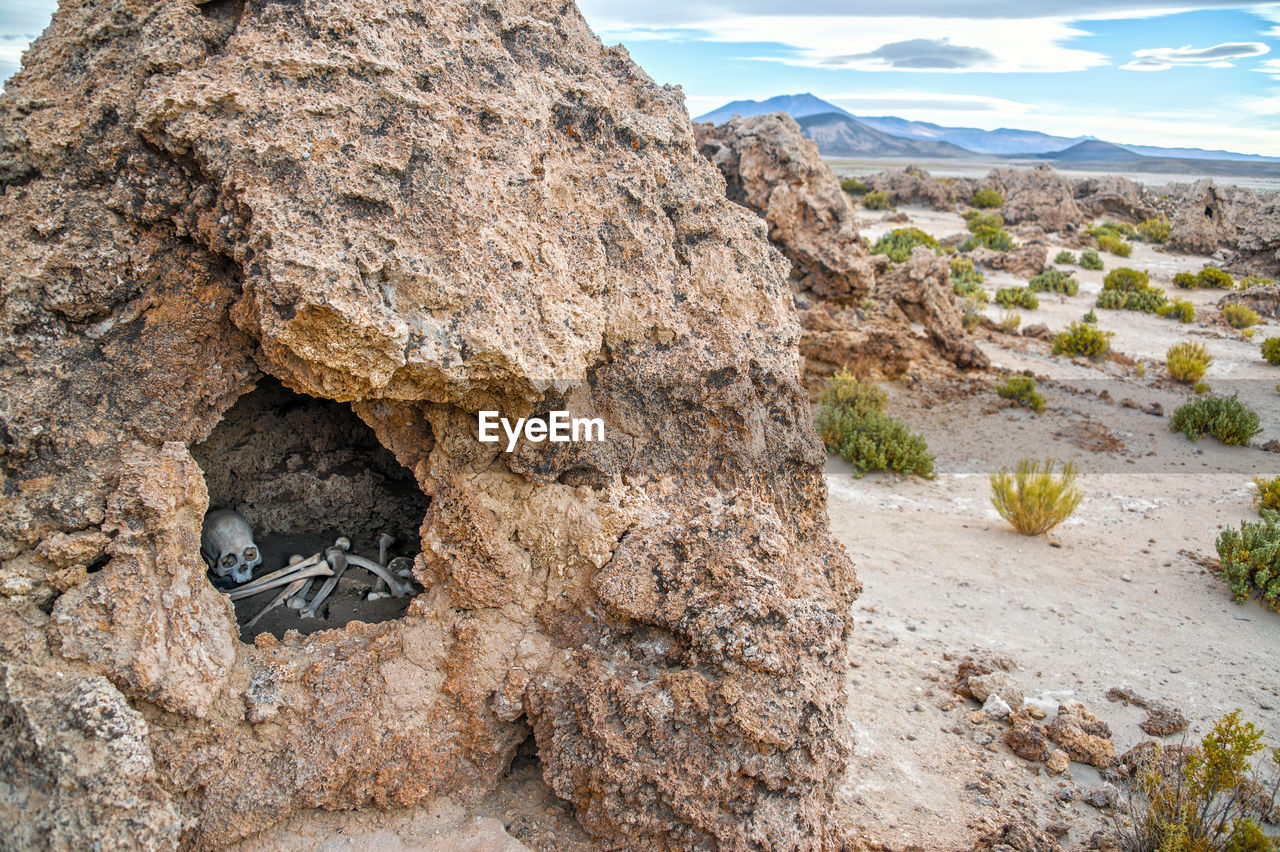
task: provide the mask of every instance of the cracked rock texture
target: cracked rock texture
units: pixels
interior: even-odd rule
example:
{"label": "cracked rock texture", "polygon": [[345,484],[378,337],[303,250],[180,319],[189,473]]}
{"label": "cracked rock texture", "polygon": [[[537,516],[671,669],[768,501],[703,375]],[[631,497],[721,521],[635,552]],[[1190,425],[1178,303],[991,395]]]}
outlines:
{"label": "cracked rock texture", "polygon": [[1169,241],[1171,248],[1191,253],[1211,254],[1222,249],[1228,250],[1228,262],[1231,267],[1245,273],[1252,272],[1274,277],[1280,273],[1280,196],[1272,193],[1261,199],[1248,188],[1232,186],[1219,187],[1211,179],[1202,179],[1189,186],[1178,187]]}
{"label": "cracked rock texture", "polygon": [[[850,563],[827,529],[823,461],[799,374],[798,326],[783,260],[759,219],[726,199],[722,176],[700,156],[678,91],[655,86],[620,48],[604,49],[570,3],[448,0],[426,7],[346,0],[306,3],[65,0],[0,100],[0,375],[7,392],[0,401],[0,648],[8,661],[0,710],[12,731],[0,769],[1,807],[35,816],[19,848],[57,838],[66,848],[220,848],[304,809],[407,805],[445,796],[465,805],[489,792],[532,728],[547,781],[605,847],[822,849],[839,844],[831,807],[850,749],[843,686],[848,608],[859,590]],[[229,500],[228,483],[204,474],[191,452],[266,375],[299,393],[351,407],[429,497],[415,572],[425,589],[400,620],[240,644],[229,603],[208,584],[196,546],[211,490]],[[476,411],[496,408],[511,418],[560,409],[605,420],[606,441],[580,444],[521,443],[511,455],[476,440]],[[816,281],[847,259],[847,293],[860,288],[861,249],[828,258],[814,246]],[[246,484],[250,506],[289,496],[261,481]],[[794,192],[787,210],[822,212]],[[264,480],[299,466],[286,455]]]}
{"label": "cracked rock texture", "polygon": [[1030,169],[1002,168],[993,169],[982,181],[982,187],[996,190],[1004,197],[1004,203],[998,211],[1007,224],[1033,223],[1047,231],[1071,231],[1087,217],[1077,204],[1072,184],[1046,163]]}
{"label": "cracked rock texture", "polygon": [[[868,246],[857,234],[854,210],[839,182],[795,121],[783,113],[734,118],[718,126],[695,124],[700,149],[724,174],[729,197],[759,214],[768,225],[770,237],[792,264],[791,278],[804,330],[800,345],[805,359],[805,377],[814,390],[837,368],[846,366],[864,375],[900,376],[914,364],[981,369],[990,363],[963,329],[946,262],[934,256],[913,256],[909,262],[892,266],[884,256],[868,256]],[[926,334],[919,338],[909,325],[922,323]],[[869,297],[876,307],[867,310],[860,304]]]}

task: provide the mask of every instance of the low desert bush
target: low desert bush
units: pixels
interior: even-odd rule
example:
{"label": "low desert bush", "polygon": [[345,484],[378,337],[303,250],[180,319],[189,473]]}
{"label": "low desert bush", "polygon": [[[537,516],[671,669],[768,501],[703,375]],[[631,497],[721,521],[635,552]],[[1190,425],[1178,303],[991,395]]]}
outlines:
{"label": "low desert bush", "polygon": [[1280,337],[1269,337],[1264,340],[1261,346],[1261,353],[1263,358],[1271,365],[1280,365]]}
{"label": "low desert bush", "polygon": [[979,226],[972,232],[970,237],[960,246],[960,251],[970,251],[976,247],[981,246],[997,251],[1003,252],[1012,250],[1016,245],[1011,236],[1007,231],[999,227]]}
{"label": "low desert bush", "polygon": [[1229,274],[1216,267],[1206,266],[1199,273],[1182,272],[1176,273],[1173,277],[1173,283],[1177,288],[1188,289],[1206,288],[1215,289],[1231,289],[1234,285],[1234,281]]}
{"label": "low desert bush", "polygon": [[1003,217],[998,214],[992,214],[982,213],[976,210],[968,213],[964,216],[967,222],[967,227],[970,233],[975,233],[981,228],[986,228],[996,230],[1003,228],[1005,223]]}
{"label": "low desert bush", "polygon": [[1207,368],[1214,360],[1202,343],[1186,341],[1172,345],[1167,351],[1166,356],[1167,369],[1171,377],[1176,381],[1187,384],[1195,384],[1203,378]]}
{"label": "low desert bush", "polygon": [[1074,297],[1078,292],[1079,286],[1077,281],[1069,274],[1060,270],[1051,268],[1042,273],[1031,278],[1027,286],[1033,292],[1059,292]]}
{"label": "low desert bush", "polygon": [[1244,603],[1254,593],[1258,594],[1266,607],[1280,612],[1280,529],[1277,525],[1280,514],[1273,510],[1261,508],[1262,521],[1241,521],[1241,530],[1227,529],[1219,535],[1216,544],[1224,580],[1235,597],[1236,603]]}
{"label": "low desert bush", "polygon": [[847,193],[854,195],[865,195],[871,190],[864,182],[856,178],[846,178],[841,183],[841,189]]}
{"label": "low desert bush", "polygon": [[1254,502],[1258,507],[1280,512],[1280,476],[1269,479],[1261,477],[1255,477],[1254,481],[1255,487]]}
{"label": "low desert bush", "polygon": [[1137,231],[1134,226],[1128,223],[1120,223],[1110,220],[1086,229],[1086,233],[1096,238],[1102,236],[1112,236],[1122,238],[1131,238],[1137,235]]}
{"label": "low desert bush", "polygon": [[1238,289],[1243,290],[1247,290],[1254,287],[1270,285],[1275,283],[1276,279],[1250,275],[1240,279],[1237,285]]}
{"label": "low desert bush", "polygon": [[[1112,818],[1121,852],[1269,852],[1277,848],[1275,841],[1268,837],[1254,817],[1266,820],[1280,787],[1280,749],[1265,747],[1262,740],[1265,732],[1240,719],[1239,709],[1218,720],[1210,731],[1196,746],[1168,746],[1154,742],[1140,751],[1122,782],[1126,795]],[[1255,767],[1253,758],[1261,752],[1267,753]]]}
{"label": "low desert bush", "polygon": [[1189,323],[1194,321],[1195,317],[1194,305],[1190,301],[1183,299],[1176,299],[1157,308],[1156,312],[1159,316],[1175,318],[1182,323]]}
{"label": "low desert bush", "polygon": [[866,193],[863,197],[862,205],[867,209],[876,210],[890,209],[890,204],[888,195],[882,191],[877,190]]}
{"label": "low desert bush", "polygon": [[1246,329],[1257,324],[1260,320],[1259,314],[1246,306],[1234,303],[1230,303],[1223,306],[1221,310],[1223,316],[1232,327],[1238,329]]}
{"label": "low desert bush", "polygon": [[983,209],[998,208],[1004,204],[1004,198],[999,192],[993,189],[985,188],[976,191],[972,198],[972,203],[975,208]]}
{"label": "low desert bush", "polygon": [[1068,250],[1063,250],[1058,252],[1054,259],[1055,263],[1067,265],[1075,265],[1078,261],[1076,255]]}
{"label": "low desert bush", "polygon": [[1170,235],[1171,229],[1171,221],[1162,215],[1154,218],[1148,218],[1136,226],[1137,237],[1147,242],[1162,244],[1166,243]]}
{"label": "low desert bush", "polygon": [[967,330],[971,330],[980,324],[985,314],[985,306],[988,300],[988,296],[984,290],[980,295],[975,293],[966,295],[961,306],[962,326]]}
{"label": "low desert bush", "polygon": [[933,471],[933,459],[923,438],[910,432],[904,424],[883,411],[888,397],[875,385],[863,382],[847,372],[839,371],[829,380],[820,397],[820,410],[815,422],[819,435],[829,450],[837,453],[860,471],[890,470],[929,477]]}
{"label": "low desert bush", "polygon": [[1019,532],[1026,535],[1038,535],[1046,532],[1071,516],[1083,498],[1082,492],[1075,487],[1076,473],[1073,463],[1065,462],[1059,475],[1054,474],[1055,463],[1051,458],[1042,464],[1034,460],[1021,460],[1012,474],[1004,470],[990,476],[993,504],[999,514]]}
{"label": "low desert bush", "polygon": [[1045,405],[1045,398],[1038,392],[1035,380],[1028,376],[1010,376],[996,388],[997,393],[1001,398],[1014,400],[1021,406],[1037,413],[1043,412]]}
{"label": "low desert bush", "polygon": [[950,259],[950,274],[954,292],[959,296],[975,296],[979,298],[985,303],[989,298],[982,285],[985,276],[978,272],[971,259],[960,257]]}
{"label": "low desert bush", "polygon": [[1140,311],[1150,313],[1157,313],[1166,306],[1167,298],[1163,290],[1152,288],[1135,291],[1127,291],[1105,290],[1099,295],[1095,303],[1096,307],[1106,309]]}
{"label": "low desert bush", "polygon": [[1107,273],[1103,281],[1103,289],[1127,292],[1141,291],[1149,288],[1149,275],[1145,272],[1126,267],[1119,267]]}
{"label": "low desert bush", "polygon": [[886,254],[892,262],[898,263],[907,262],[916,246],[925,246],[937,253],[941,253],[941,249],[936,239],[929,234],[917,228],[907,227],[892,230],[878,238],[871,248],[871,254]]}
{"label": "low desert bush", "polygon": [[1009,310],[1002,315],[1000,324],[1003,331],[1009,334],[1015,333],[1021,324],[1022,318],[1020,314],[1015,311]]}
{"label": "low desert bush", "polygon": [[1185,403],[1176,410],[1170,423],[1171,430],[1182,432],[1194,442],[1207,434],[1213,436],[1224,444],[1231,445],[1245,444],[1261,431],[1259,416],[1233,396],[1227,397],[1205,394]]}
{"label": "low desert bush", "polygon": [[1065,354],[1071,356],[1082,355],[1097,359],[1109,351],[1112,333],[1102,331],[1090,324],[1074,322],[1068,328],[1053,337],[1053,354]]}
{"label": "low desert bush", "polygon": [[1108,234],[1104,234],[1097,237],[1097,242],[1099,249],[1121,257],[1129,257],[1132,253],[1132,245],[1120,237]]}
{"label": "low desert bush", "polygon": [[1082,318],[1082,323],[1096,324],[1098,320],[1097,316],[1094,310],[1091,308]]}
{"label": "low desert bush", "polygon": [[1087,250],[1082,252],[1080,259],[1080,264],[1084,269],[1093,270],[1103,270],[1104,264],[1098,252],[1093,250]]}
{"label": "low desert bush", "polygon": [[1017,307],[1030,310],[1038,309],[1039,305],[1038,297],[1028,287],[1010,287],[997,289],[995,296],[995,302],[1006,309]]}

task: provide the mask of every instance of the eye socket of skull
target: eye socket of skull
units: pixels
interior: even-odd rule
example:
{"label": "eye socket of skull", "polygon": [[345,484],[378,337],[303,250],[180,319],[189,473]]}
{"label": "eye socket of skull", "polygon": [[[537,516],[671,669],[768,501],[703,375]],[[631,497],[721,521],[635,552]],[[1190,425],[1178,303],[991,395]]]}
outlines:
{"label": "eye socket of skull", "polygon": [[257,547],[250,546],[243,551],[242,557],[245,562],[254,562],[258,557],[259,553]]}
{"label": "eye socket of skull", "polygon": [[230,569],[235,567],[239,560],[234,553],[227,553],[220,558],[220,563],[225,569]]}

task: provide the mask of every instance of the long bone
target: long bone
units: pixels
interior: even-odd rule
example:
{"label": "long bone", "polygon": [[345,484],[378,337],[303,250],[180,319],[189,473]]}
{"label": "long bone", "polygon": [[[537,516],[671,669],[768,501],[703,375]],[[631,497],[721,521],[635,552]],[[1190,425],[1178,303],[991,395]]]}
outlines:
{"label": "long bone", "polygon": [[[384,532],[378,536],[379,555],[378,563],[383,566],[388,566],[388,552],[390,547],[395,541],[394,537]],[[368,596],[367,600],[376,600],[388,596],[386,582],[379,576],[374,587]]]}
{"label": "long bone", "polygon": [[[306,606],[306,596],[314,582],[314,578],[308,578],[300,589],[286,600],[286,605],[293,610],[300,610]],[[289,557],[288,564],[295,565],[303,561],[303,557],[299,554],[294,554]]]}
{"label": "long bone", "polygon": [[289,575],[314,565],[320,564],[323,560],[323,556],[320,552],[306,559],[296,562],[291,562],[283,568],[274,571],[229,590],[231,594],[247,591],[252,588],[256,588],[264,584]]}
{"label": "long bone", "polygon": [[268,582],[258,583],[249,588],[241,588],[231,591],[228,595],[232,601],[254,596],[269,589],[291,584],[295,581],[312,577],[330,577],[334,571],[326,564],[324,565],[314,565],[293,573],[273,579]]}
{"label": "long bone", "polygon": [[393,573],[384,566],[380,565],[373,561],[359,556],[348,554],[346,559],[350,564],[367,570],[375,574],[384,581],[394,597],[398,598],[405,597],[406,589],[398,580]]}
{"label": "long bone", "polygon": [[338,582],[348,566],[348,556],[341,544],[345,541],[349,547],[349,541],[343,537],[337,540],[335,547],[327,548],[325,558],[332,569],[332,575],[322,585],[306,608],[300,611],[300,617],[311,619],[318,617],[322,605],[335,589]]}
{"label": "long bone", "polygon": [[244,627],[245,630],[251,630],[262,617],[298,592],[308,580],[299,579],[293,581],[247,623]]}

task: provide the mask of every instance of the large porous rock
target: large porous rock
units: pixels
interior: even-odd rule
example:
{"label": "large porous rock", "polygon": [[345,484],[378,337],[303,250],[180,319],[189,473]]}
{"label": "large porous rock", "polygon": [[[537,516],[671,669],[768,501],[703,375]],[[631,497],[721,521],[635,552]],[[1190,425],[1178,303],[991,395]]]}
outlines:
{"label": "large porous rock", "polygon": [[999,212],[1008,224],[1033,223],[1048,231],[1072,230],[1087,218],[1077,204],[1071,183],[1045,163],[1030,169],[1000,168],[992,170],[981,183],[982,187],[996,190],[1003,196],[1004,202]]}
{"label": "large porous rock", "polygon": [[865,178],[864,182],[872,190],[885,192],[891,204],[923,204],[939,210],[952,211],[959,204],[966,203],[972,195],[975,182],[970,179],[938,179],[920,167],[912,165],[902,169],[889,169]]}
{"label": "large porous rock", "polygon": [[1160,215],[1160,200],[1140,183],[1118,175],[1103,175],[1073,181],[1074,195],[1076,203],[1085,216],[1091,218],[1106,217],[1125,220],[1136,223]]}
{"label": "large porous rock", "polygon": [[1274,277],[1280,274],[1280,195],[1272,193],[1260,198],[1247,188],[1234,186],[1219,187],[1209,178],[1177,190],[1169,244],[1173,248],[1190,253],[1209,254],[1222,251],[1226,268],[1239,274],[1256,274]]}
{"label": "large porous rock", "polygon": [[[604,49],[571,3],[444,0],[428,9],[352,0],[265,4],[66,0],[0,98],[0,335],[0,488],[0,653],[25,667],[5,683],[5,805],[57,822],[66,848],[218,848],[308,808],[404,806],[444,797],[466,805],[491,790],[532,730],[546,779],[606,846],[820,849],[836,843],[831,806],[850,748],[844,712],[845,636],[858,583],[826,523],[822,455],[799,376],[799,329],[783,259],[757,217],[726,199],[723,177],[699,155],[679,91],[655,86],[620,48]],[[241,452],[235,434],[288,454],[274,467],[254,461],[241,495],[269,527],[282,522],[270,505],[304,498],[269,481],[338,455],[302,452],[289,434],[307,421],[270,416],[207,440],[243,394],[268,382],[355,413],[405,470],[422,503],[415,575],[424,588],[399,620],[241,643],[228,601],[210,586],[196,548],[210,492],[234,502],[237,482],[215,468]],[[513,450],[477,439],[477,412],[491,408],[513,418],[559,410],[604,421],[603,442],[518,442]],[[825,255],[815,243],[812,276],[850,294],[869,289],[855,243]],[[797,216],[834,210],[824,192],[789,201]],[[374,519],[363,495],[339,519],[356,526]]]}
{"label": "large porous rock", "polygon": [[1261,316],[1273,319],[1280,319],[1280,284],[1274,283],[1265,285],[1255,286],[1246,290],[1229,292],[1218,300],[1216,306],[1219,310],[1227,304],[1240,304],[1253,310]]}
{"label": "large porous rock", "polygon": [[719,126],[696,124],[699,148],[724,174],[729,198],[757,212],[768,224],[769,236],[793,264],[792,275],[801,289],[810,291],[819,298],[831,301],[859,301],[872,289],[873,273],[865,244],[858,238],[854,213],[848,195],[841,190],[837,179],[820,157],[816,143],[805,137],[793,118],[780,112],[743,118],[738,116]]}
{"label": "large porous rock", "polygon": [[1024,279],[1029,279],[1044,272],[1047,262],[1048,248],[1043,239],[1034,239],[1021,244],[1013,250],[1001,252],[980,245],[960,256],[968,256],[977,266],[993,270],[1002,270]]}

